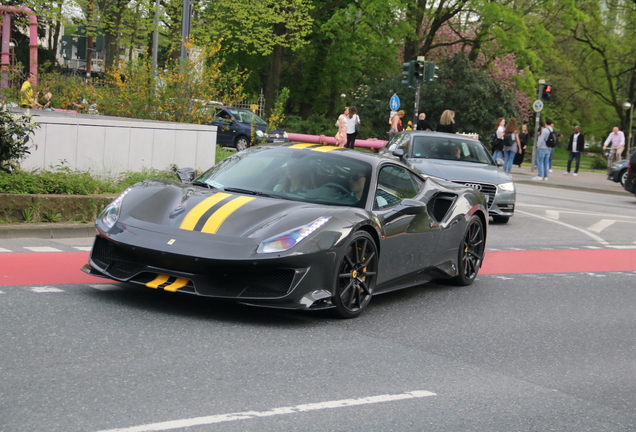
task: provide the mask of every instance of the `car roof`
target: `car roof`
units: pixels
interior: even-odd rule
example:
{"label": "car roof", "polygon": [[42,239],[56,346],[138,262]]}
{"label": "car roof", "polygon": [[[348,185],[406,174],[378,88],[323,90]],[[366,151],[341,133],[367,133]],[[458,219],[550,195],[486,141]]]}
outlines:
{"label": "car roof", "polygon": [[451,138],[460,139],[465,139],[472,140],[480,142],[479,139],[469,135],[461,134],[455,134],[444,132],[423,131],[413,130],[401,131],[400,134],[403,134],[411,136],[426,136],[444,138],[453,139]]}
{"label": "car roof", "polygon": [[326,153],[334,152],[341,156],[343,156],[361,161],[367,162],[375,167],[380,164],[387,161],[404,167],[411,170],[407,165],[379,153],[373,153],[352,149],[345,148],[336,146],[326,145],[316,143],[296,142],[291,142],[272,145],[259,145],[258,148],[273,148],[290,147],[300,151],[312,152],[318,149]]}

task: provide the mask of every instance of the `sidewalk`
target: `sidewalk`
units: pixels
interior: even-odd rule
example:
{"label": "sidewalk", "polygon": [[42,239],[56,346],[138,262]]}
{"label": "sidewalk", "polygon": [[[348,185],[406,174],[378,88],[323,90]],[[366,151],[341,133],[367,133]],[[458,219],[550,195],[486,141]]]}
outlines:
{"label": "sidewalk", "polygon": [[589,172],[579,172],[575,178],[572,173],[565,175],[565,169],[554,169],[549,175],[547,181],[537,180],[532,180],[532,178],[538,175],[537,170],[531,171],[530,164],[522,164],[521,168],[514,165],[511,173],[515,183],[526,184],[548,187],[582,191],[586,191],[629,196],[630,194],[623,188],[621,184],[607,179],[607,175],[605,171]]}
{"label": "sidewalk", "polygon": [[[512,172],[514,182],[520,184],[528,184],[545,187],[559,188],[580,191],[587,191],[608,194],[622,195],[629,196],[630,194],[624,190],[620,183],[616,183],[607,179],[605,172],[580,172],[578,176],[564,175],[564,169],[555,169],[549,175],[548,181],[531,180],[537,175],[537,171],[530,171],[530,164],[523,164],[521,168],[514,166]],[[95,235],[95,229],[93,223],[83,224],[72,223],[68,224],[62,223],[41,223],[37,224],[0,225],[0,249],[2,245],[1,240],[21,238],[40,238],[45,239],[91,237]]]}

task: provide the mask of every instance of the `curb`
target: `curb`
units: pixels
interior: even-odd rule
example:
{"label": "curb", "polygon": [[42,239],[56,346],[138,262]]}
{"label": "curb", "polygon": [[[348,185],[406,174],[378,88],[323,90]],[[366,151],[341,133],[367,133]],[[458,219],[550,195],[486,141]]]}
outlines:
{"label": "curb", "polygon": [[94,224],[73,224],[51,223],[44,223],[40,224],[32,224],[6,225],[0,226],[0,240],[24,238],[56,239],[67,238],[78,238],[93,237],[96,232]]}

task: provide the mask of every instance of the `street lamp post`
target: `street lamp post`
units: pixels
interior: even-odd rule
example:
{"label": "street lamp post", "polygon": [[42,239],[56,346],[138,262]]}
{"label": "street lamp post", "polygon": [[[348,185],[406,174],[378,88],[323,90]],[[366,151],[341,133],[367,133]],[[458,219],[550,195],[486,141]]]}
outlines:
{"label": "street lamp post", "polygon": [[624,110],[629,110],[629,115],[628,138],[628,144],[627,149],[628,147],[627,157],[630,157],[632,153],[633,147],[632,121],[633,117],[633,112],[634,104],[626,101],[627,102],[624,102],[622,106]]}

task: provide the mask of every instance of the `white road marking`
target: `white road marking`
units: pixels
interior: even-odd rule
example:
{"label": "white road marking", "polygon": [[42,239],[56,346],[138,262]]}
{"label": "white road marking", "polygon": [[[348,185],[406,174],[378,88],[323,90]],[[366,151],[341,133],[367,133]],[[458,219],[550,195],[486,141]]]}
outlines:
{"label": "white road marking", "polygon": [[109,291],[120,290],[124,289],[117,285],[113,284],[97,284],[93,285],[88,285],[91,287],[98,290],[103,291]]}
{"label": "white road marking", "polygon": [[517,212],[538,218],[556,223],[564,226],[581,232],[586,235],[587,235],[603,245],[604,246],[608,246],[609,243],[603,239],[590,232],[575,226],[559,221],[554,220],[526,212],[520,210],[516,210]]}
{"label": "white road marking", "polygon": [[585,246],[585,248],[590,249],[602,249],[601,247],[595,246]]}
{"label": "white road marking", "polygon": [[92,246],[74,246],[74,250],[75,249],[82,251],[88,251],[90,252],[92,248]]}
{"label": "white road marking", "polygon": [[7,249],[1,248],[0,249],[0,253],[11,253],[12,251]]}
{"label": "white road marking", "polygon": [[35,252],[63,252],[59,249],[58,249],[50,247],[26,247],[24,248]]}
{"label": "white road marking", "polygon": [[545,213],[546,213],[546,217],[553,220],[559,220],[560,211],[550,210],[546,210]]}
{"label": "white road marking", "polygon": [[5,292],[1,291],[0,290],[0,294],[5,294]]}
{"label": "white road marking", "polygon": [[62,290],[54,287],[48,286],[42,286],[40,287],[33,287],[29,289],[31,291],[37,293],[44,293],[61,292],[65,292]]}
{"label": "white road marking", "polygon": [[603,219],[598,222],[587,228],[590,231],[594,232],[599,233],[616,222],[616,220]]}
{"label": "white road marking", "polygon": [[272,409],[268,411],[251,411],[216,415],[156,423],[124,428],[113,429],[98,431],[101,432],[132,432],[163,431],[184,428],[201,425],[207,425],[240,420],[244,420],[281,415],[294,414],[304,412],[347,407],[396,401],[433,396],[437,394],[427,391],[413,391],[402,394],[386,395],[374,396],[356,399],[348,399],[299,405],[292,407],[281,407]]}
{"label": "white road marking", "polygon": [[615,249],[636,249],[636,245],[611,245],[607,247],[609,247]]}

